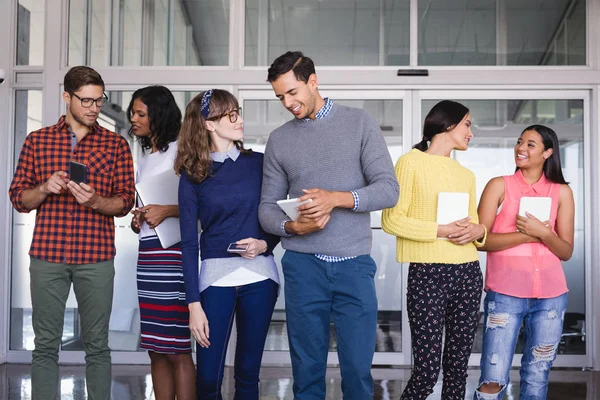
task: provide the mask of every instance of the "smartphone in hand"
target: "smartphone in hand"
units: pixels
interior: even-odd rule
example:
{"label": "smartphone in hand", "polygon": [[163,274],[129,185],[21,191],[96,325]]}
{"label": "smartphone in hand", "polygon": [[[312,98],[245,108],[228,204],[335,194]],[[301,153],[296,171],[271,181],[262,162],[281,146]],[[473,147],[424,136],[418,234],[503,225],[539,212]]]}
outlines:
{"label": "smartphone in hand", "polygon": [[244,244],[230,243],[230,244],[228,247],[227,252],[234,253],[243,253],[248,249],[249,245],[248,243]]}
{"label": "smartphone in hand", "polygon": [[70,180],[78,184],[81,183],[87,183],[87,165],[74,161],[70,161],[70,169],[69,174]]}

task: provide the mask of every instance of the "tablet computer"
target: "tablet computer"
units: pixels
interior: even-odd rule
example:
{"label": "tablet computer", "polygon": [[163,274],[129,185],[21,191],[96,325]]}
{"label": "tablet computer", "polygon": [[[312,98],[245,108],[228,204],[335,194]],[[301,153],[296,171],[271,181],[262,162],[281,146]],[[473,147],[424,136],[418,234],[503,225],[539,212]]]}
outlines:
{"label": "tablet computer", "polygon": [[[170,169],[159,174],[147,177],[139,182],[135,185],[138,196],[142,205],[156,204],[163,205],[178,204],[178,197],[179,177],[171,167]],[[180,226],[179,218],[173,217],[168,217],[154,229],[163,248],[167,248],[181,241]]]}
{"label": "tablet computer", "polygon": [[519,215],[525,217],[527,212],[543,222],[550,220],[550,216],[552,203],[552,199],[549,197],[522,197],[520,201],[519,211]]}
{"label": "tablet computer", "polygon": [[295,221],[299,216],[299,212],[296,208],[300,206],[307,203],[312,202],[312,199],[308,199],[299,203],[298,198],[293,199],[279,200],[277,203],[281,209],[282,209],[291,220]]}
{"label": "tablet computer", "polygon": [[465,218],[469,216],[469,203],[470,197],[469,193],[461,192],[440,192],[438,195],[438,200],[436,222],[441,225],[445,225]]}

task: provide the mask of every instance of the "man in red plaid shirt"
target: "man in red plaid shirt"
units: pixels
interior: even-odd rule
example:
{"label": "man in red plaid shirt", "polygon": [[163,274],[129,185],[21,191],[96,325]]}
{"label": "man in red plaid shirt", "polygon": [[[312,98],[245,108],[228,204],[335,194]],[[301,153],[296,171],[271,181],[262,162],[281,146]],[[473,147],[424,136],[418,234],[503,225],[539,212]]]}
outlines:
{"label": "man in red plaid shirt", "polygon": [[[86,376],[88,400],[109,399],[111,383],[111,359],[108,344],[108,330],[113,294],[115,245],[114,216],[126,216],[133,206],[135,193],[132,155],[128,143],[123,137],[99,126],[96,121],[102,106],[107,101],[101,76],[90,67],[73,67],[65,76],[63,98],[67,105],[66,115],[61,117],[57,124],[30,133],[25,140],[9,192],[10,198],[16,210],[20,212],[37,211],[33,239],[29,250],[32,306],[32,321],[35,337],[32,365],[32,399],[37,400],[55,399],[58,391],[58,354],[61,341],[66,300],[72,283],[77,300],[87,365]],[[70,161],[82,162],[87,168],[86,182],[78,183],[70,180]]]}

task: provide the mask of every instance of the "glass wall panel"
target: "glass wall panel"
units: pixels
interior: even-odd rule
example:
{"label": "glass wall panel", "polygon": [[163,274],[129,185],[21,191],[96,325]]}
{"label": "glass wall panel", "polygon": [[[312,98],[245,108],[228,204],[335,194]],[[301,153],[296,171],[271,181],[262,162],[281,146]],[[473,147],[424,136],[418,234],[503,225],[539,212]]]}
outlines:
{"label": "glass wall panel", "polygon": [[205,65],[209,66],[228,65],[229,59],[229,2],[219,2],[204,0],[162,0],[154,1],[132,0],[125,1],[99,0],[69,0],[69,42],[68,65],[86,64],[94,67],[111,66],[124,66]]}
{"label": "glass wall panel", "polygon": [[246,0],[245,57],[245,65],[269,65],[278,56],[289,50],[299,50],[314,60],[316,64],[321,66],[330,65],[409,65],[409,0],[333,0],[321,1],[315,0],[281,1],[259,0]]}
{"label": "glass wall panel", "polygon": [[[16,37],[17,43],[16,65],[44,65],[44,52],[45,0],[19,0],[17,7],[17,33]],[[7,7],[10,2],[6,2]]]}
{"label": "glass wall panel", "polygon": [[[111,20],[113,26],[118,21],[117,28],[111,30],[116,37],[111,42],[113,56],[109,65],[118,65],[133,66],[144,65],[142,54],[143,38],[152,35],[151,31],[144,30],[144,21],[148,21],[149,16],[144,20],[143,8],[144,0],[129,0],[126,2],[121,2],[119,7],[118,18],[115,22],[114,16]],[[92,44],[95,38],[91,38]],[[102,66],[108,65],[106,64],[99,64]],[[150,6],[149,2],[145,2]]]}
{"label": "glass wall panel", "polygon": [[153,65],[167,65],[168,61],[169,41],[170,38],[169,33],[169,0],[159,0],[155,2],[153,42]]}
{"label": "glass wall panel", "polygon": [[[544,124],[555,130],[559,138],[563,173],[573,192],[575,203],[575,225],[574,250],[572,258],[563,264],[569,290],[569,301],[564,323],[562,339],[558,351],[563,354],[585,354],[586,316],[585,312],[584,205],[584,151],[583,100],[458,100],[470,109],[473,123],[472,129],[474,136],[467,152],[454,152],[454,157],[464,166],[474,172],[476,177],[478,202],[486,183],[494,177],[513,174],[515,170],[514,149],[517,140],[524,128],[532,124]],[[482,311],[473,351],[480,354],[484,324]],[[437,101],[437,100],[424,100],[422,104],[422,120]],[[479,252],[482,269],[485,275],[486,261],[486,252]],[[521,354],[523,347],[523,339],[521,333],[517,346],[517,352]]]}
{"label": "glass wall panel", "polygon": [[[586,65],[586,0],[532,0],[528,1],[514,0],[495,1],[491,0],[433,0],[431,1],[419,1],[418,49],[418,61],[421,65]],[[543,23],[532,23],[532,21],[543,21]]]}
{"label": "glass wall panel", "polygon": [[[31,241],[35,219],[35,211],[28,214],[22,214],[13,210],[13,243],[11,287],[12,292],[11,303],[11,316],[10,349],[17,350],[32,350],[34,337],[31,322],[31,303],[29,285],[29,259],[28,252]],[[14,151],[13,158],[15,167],[23,144],[28,132],[42,128],[42,90],[20,90],[15,92],[14,141]],[[68,327],[64,334],[69,335]]]}
{"label": "glass wall panel", "polygon": [[[376,352],[400,352],[402,344],[401,338],[402,326],[401,264],[396,263],[395,238],[381,231],[381,212],[372,212],[371,221],[373,237],[373,246],[371,254],[378,266],[375,281],[379,308]],[[269,134],[276,128],[291,119],[291,115],[278,100],[245,100],[243,104],[244,113],[245,147],[264,153]],[[333,100],[339,104],[365,109],[379,122],[391,155],[394,161],[403,153],[402,138],[402,109],[403,105],[401,100],[350,100],[337,98]],[[285,322],[285,301],[284,297],[285,283],[282,281],[282,290],[276,304],[266,344],[265,351],[289,351]],[[281,268],[281,261],[284,251],[279,244],[274,253],[280,276],[284,277]],[[333,325],[331,325],[330,351],[336,351],[337,347]]]}
{"label": "glass wall panel", "polygon": [[[132,289],[136,284],[136,274],[138,239],[130,228],[131,216],[115,218],[115,238],[117,253],[115,260],[115,274],[113,308],[109,328],[109,344],[112,350],[136,351],[138,348],[140,328],[137,291]],[[24,215],[13,210],[13,228],[11,326],[10,349],[15,350],[33,350],[33,329],[31,323],[31,308],[28,252],[32,237],[35,220],[35,211]],[[15,142],[14,163],[15,167],[25,138],[29,132],[41,128],[42,102],[42,91],[17,91],[15,113]],[[133,92],[108,91],[109,101],[104,106],[98,119],[99,124],[120,134],[129,139],[135,162],[140,154],[139,145],[133,143],[127,133],[130,126],[125,113]],[[62,350],[83,350],[77,305],[72,289],[67,301],[62,342],[61,346]],[[189,100],[198,93],[192,92],[173,92],[177,102],[182,112]]]}

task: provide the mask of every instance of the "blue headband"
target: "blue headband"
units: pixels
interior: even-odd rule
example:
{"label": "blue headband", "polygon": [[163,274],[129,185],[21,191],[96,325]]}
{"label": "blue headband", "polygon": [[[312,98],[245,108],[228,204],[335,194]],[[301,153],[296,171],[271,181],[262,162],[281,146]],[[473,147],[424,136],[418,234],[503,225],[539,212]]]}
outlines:
{"label": "blue headband", "polygon": [[210,100],[213,93],[214,89],[210,89],[210,90],[205,91],[202,97],[201,104],[201,113],[204,118],[207,119],[210,113]]}

